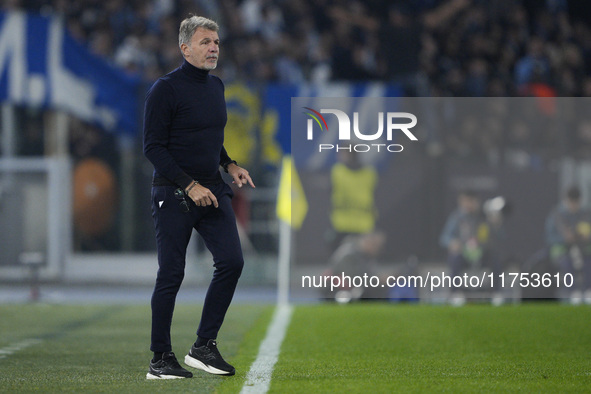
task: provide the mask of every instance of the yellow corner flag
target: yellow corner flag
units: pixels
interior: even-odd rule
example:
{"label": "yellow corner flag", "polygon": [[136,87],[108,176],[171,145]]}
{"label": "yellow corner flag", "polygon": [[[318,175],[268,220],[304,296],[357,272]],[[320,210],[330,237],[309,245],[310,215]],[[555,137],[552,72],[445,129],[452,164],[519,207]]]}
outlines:
{"label": "yellow corner flag", "polygon": [[308,205],[302,185],[296,169],[293,163],[291,156],[285,155],[283,159],[278,192],[277,205],[277,215],[279,219],[289,224],[292,228],[299,229],[301,226],[307,213]]}

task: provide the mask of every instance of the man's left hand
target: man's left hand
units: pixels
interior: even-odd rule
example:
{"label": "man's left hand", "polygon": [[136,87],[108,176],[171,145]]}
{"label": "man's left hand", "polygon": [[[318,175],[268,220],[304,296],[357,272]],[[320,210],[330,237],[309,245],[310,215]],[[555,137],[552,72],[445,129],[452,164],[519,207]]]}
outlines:
{"label": "man's left hand", "polygon": [[247,170],[233,163],[227,166],[228,172],[233,178],[233,182],[240,188],[244,185],[249,184],[252,188],[256,187],[253,182]]}

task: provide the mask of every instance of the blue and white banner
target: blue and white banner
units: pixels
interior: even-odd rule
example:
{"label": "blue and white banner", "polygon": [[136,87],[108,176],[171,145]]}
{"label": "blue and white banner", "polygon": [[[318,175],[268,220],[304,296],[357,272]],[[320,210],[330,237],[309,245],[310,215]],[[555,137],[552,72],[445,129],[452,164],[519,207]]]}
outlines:
{"label": "blue and white banner", "polygon": [[47,17],[19,12],[0,13],[0,101],[7,101],[15,104],[60,109],[86,121],[96,124],[108,131],[134,134],[138,132],[138,92],[139,79],[130,76],[108,64],[105,60],[94,55],[70,36],[64,26],[63,20],[57,16]]}

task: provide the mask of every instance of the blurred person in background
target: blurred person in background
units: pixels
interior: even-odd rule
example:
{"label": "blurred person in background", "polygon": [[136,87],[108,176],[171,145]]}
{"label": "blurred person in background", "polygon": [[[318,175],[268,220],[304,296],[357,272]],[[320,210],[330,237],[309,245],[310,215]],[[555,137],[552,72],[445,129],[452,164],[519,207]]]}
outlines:
{"label": "blurred person in background", "polygon": [[204,17],[190,16],[181,22],[178,41],[184,60],[180,67],[157,80],[147,93],[144,118],[144,154],[154,166],[152,194],[152,211],[156,232],[159,268],[152,298],[152,325],[151,346],[154,356],[150,363],[147,379],[191,378],[192,373],[181,367],[172,351],[170,331],[176,296],[183,280],[187,247],[194,228],[200,234],[213,257],[215,270],[204,303],[196,341],[185,358],[186,365],[219,375],[234,375],[236,369],[223,359],[217,348],[216,338],[234,294],[244,263],[234,212],[231,205],[232,189],[223,181],[219,171],[221,167],[232,176],[234,183],[241,187],[246,184],[255,187],[248,172],[230,158],[223,145],[227,117],[223,83],[219,78],[208,73],[217,67],[220,43],[217,23]]}
{"label": "blurred person in background", "polygon": [[381,77],[385,80],[400,84],[404,90],[404,94],[408,96],[429,96],[429,91],[427,77],[428,70],[431,65],[430,57],[434,55],[433,48],[428,46],[435,41],[429,41],[431,35],[436,35],[445,31],[445,27],[453,28],[449,24],[464,10],[470,5],[471,0],[451,0],[443,2],[383,2],[381,12],[378,16],[382,23],[366,24],[367,29],[374,30],[379,40],[380,65]]}
{"label": "blurred person in background", "polygon": [[[347,236],[331,256],[329,262],[329,267],[323,272],[323,276],[333,276],[341,278],[345,276],[351,277],[378,276],[378,271],[376,267],[376,260],[383,248],[386,239],[385,234],[380,231],[374,231],[370,233],[361,235],[351,235]],[[362,298],[369,299],[383,299],[387,297],[387,291],[381,287],[356,287],[345,283],[331,291],[330,287],[323,287],[323,297],[342,303],[347,303],[358,300]]]}
{"label": "blurred person in background", "polygon": [[573,186],[567,190],[562,201],[549,214],[546,221],[546,238],[550,251],[551,258],[558,266],[563,274],[572,274],[574,278],[574,284],[571,289],[570,298],[571,303],[576,304],[584,302],[591,305],[591,212],[582,206],[580,188]]}
{"label": "blurred person in background", "polygon": [[370,233],[374,230],[377,213],[375,205],[375,192],[377,185],[378,175],[376,169],[369,165],[363,165],[360,160],[359,153],[342,150],[338,153],[338,160],[331,169],[331,207],[330,218],[332,226],[332,232],[328,235],[334,250],[347,235],[357,235]]}
{"label": "blurred person in background", "polygon": [[[452,277],[461,276],[468,270],[472,268],[489,268],[494,275],[499,274],[501,268],[500,247],[503,230],[502,216],[487,213],[485,216],[481,209],[481,201],[476,193],[467,189],[459,193],[457,200],[457,207],[448,217],[439,240],[440,245],[447,250],[449,271],[448,275]],[[450,302],[454,305],[460,306],[467,302],[463,290],[453,291],[450,297]],[[493,287],[493,296],[490,301],[496,305],[502,304],[504,300],[500,294],[496,292],[496,288]]]}

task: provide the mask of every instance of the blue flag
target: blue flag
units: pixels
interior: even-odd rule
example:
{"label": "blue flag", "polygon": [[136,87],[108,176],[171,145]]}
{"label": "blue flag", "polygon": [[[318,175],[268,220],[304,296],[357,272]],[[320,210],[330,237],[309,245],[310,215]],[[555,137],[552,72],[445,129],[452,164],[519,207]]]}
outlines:
{"label": "blue flag", "polygon": [[0,101],[24,105],[62,110],[88,122],[96,124],[107,131],[134,134],[138,133],[138,96],[139,78],[130,76],[110,65],[103,59],[91,53],[68,33],[61,18],[56,16],[48,17],[18,12],[0,13]]}

